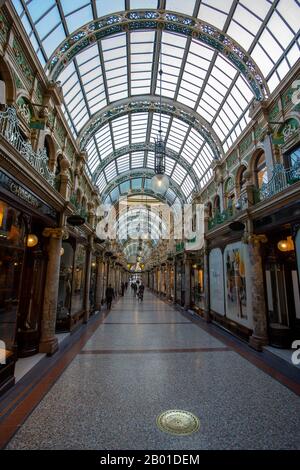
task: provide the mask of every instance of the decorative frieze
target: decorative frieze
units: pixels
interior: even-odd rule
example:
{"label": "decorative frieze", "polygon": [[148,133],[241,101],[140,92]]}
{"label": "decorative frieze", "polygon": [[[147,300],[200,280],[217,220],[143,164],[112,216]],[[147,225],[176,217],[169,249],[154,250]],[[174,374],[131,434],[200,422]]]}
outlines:
{"label": "decorative frieze", "polygon": [[253,142],[253,138],[252,133],[251,131],[241,142],[239,146],[240,154],[243,155],[251,146]]}
{"label": "decorative frieze", "polygon": [[260,142],[262,140],[264,132],[262,126],[258,125],[260,126],[257,126],[254,130],[254,139],[256,143]]}
{"label": "decorative frieze", "polygon": [[1,10],[0,12],[0,43],[4,44],[6,43],[8,38],[9,24],[3,12]]}
{"label": "decorative frieze", "polygon": [[19,66],[27,80],[32,84],[34,80],[34,75],[32,69],[28,63],[28,61],[25,56],[23,52],[21,47],[16,39],[14,37],[13,43],[13,47],[12,47],[14,55]]}
{"label": "decorative frieze", "polygon": [[238,164],[239,160],[238,154],[237,150],[230,154],[226,161],[227,170],[233,167],[234,165]]}
{"label": "decorative frieze", "polygon": [[[295,96],[297,99],[297,83],[299,83],[300,79],[300,78],[296,78],[291,85],[283,94],[281,97],[281,100],[282,108],[285,112],[289,109],[291,109],[295,111],[300,111],[300,104],[299,100],[295,100]],[[298,94],[299,96],[299,91]]]}
{"label": "decorative frieze", "polygon": [[69,161],[73,161],[74,153],[75,155],[75,150],[71,142],[68,139],[66,146],[65,153]]}
{"label": "decorative frieze", "polygon": [[38,82],[36,88],[35,93],[36,101],[38,104],[42,104],[43,102],[43,93],[41,85]]}
{"label": "decorative frieze", "polygon": [[23,84],[18,75],[14,72],[13,71],[14,82],[15,80],[15,85],[18,91],[19,90],[25,90],[26,88]]}
{"label": "decorative frieze", "polygon": [[55,135],[58,141],[62,148],[64,145],[66,136],[66,132],[61,122],[57,118],[55,129]]}
{"label": "decorative frieze", "polygon": [[274,106],[273,106],[269,112],[269,121],[274,121],[279,116],[280,112],[279,104],[277,101]]}

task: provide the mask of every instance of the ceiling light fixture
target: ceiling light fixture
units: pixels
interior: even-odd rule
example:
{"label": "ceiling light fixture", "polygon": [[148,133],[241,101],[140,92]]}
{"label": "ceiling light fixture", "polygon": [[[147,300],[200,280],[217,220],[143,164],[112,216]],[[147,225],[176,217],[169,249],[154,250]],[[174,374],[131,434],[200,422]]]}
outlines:
{"label": "ceiling light fixture", "polygon": [[154,192],[160,194],[164,194],[168,190],[169,186],[169,179],[165,172],[165,161],[166,145],[165,141],[162,136],[162,76],[163,72],[162,67],[162,42],[161,40],[160,49],[160,68],[159,72],[160,78],[160,98],[159,121],[159,134],[155,142],[154,168],[155,175],[152,177],[151,184],[152,188]]}

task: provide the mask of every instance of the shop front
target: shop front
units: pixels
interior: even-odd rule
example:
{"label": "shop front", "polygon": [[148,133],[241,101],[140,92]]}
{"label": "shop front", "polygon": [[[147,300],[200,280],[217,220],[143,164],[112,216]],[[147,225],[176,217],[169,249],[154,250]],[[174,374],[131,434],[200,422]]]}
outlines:
{"label": "shop front", "polygon": [[71,331],[83,321],[85,310],[85,281],[87,265],[87,239],[80,234],[70,232],[69,238],[62,243],[59,283],[56,328],[57,332],[66,332]]}
{"label": "shop front", "polygon": [[179,305],[183,307],[185,302],[185,268],[182,255],[178,255],[176,256],[175,267],[175,302],[179,304]]}
{"label": "shop front", "polygon": [[204,308],[204,287],[203,266],[203,262],[193,262],[191,269],[191,307],[199,313],[203,312]]}
{"label": "shop front", "polygon": [[297,267],[297,249],[299,252],[299,228],[288,227],[273,231],[268,233],[268,244],[264,247],[263,258],[265,281],[265,287],[267,303],[268,337],[270,345],[281,348],[290,348],[293,341],[300,338],[300,306],[299,283],[299,275]]}
{"label": "shop front", "polygon": [[0,393],[14,382],[14,364],[18,357],[24,357],[32,355],[38,352],[39,348],[41,320],[42,316],[47,258],[46,241],[42,234],[45,227],[56,225],[58,218],[56,211],[36,196],[31,191],[9,174],[0,169],[0,339],[1,343],[0,386]]}

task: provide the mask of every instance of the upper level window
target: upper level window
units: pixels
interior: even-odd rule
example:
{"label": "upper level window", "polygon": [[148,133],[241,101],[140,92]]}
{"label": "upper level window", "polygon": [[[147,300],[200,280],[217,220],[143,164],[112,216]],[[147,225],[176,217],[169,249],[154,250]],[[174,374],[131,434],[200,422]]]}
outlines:
{"label": "upper level window", "polygon": [[214,200],[214,212],[215,214],[220,212],[220,199],[219,195],[217,195]]}
{"label": "upper level window", "polygon": [[266,164],[265,155],[263,152],[257,159],[255,167],[256,184],[258,188],[261,188],[262,184],[268,182],[267,168]]}
{"label": "upper level window", "polygon": [[242,193],[245,188],[246,182],[245,176],[246,168],[247,167],[243,167],[241,171],[240,170],[239,181],[239,190],[240,194]]}
{"label": "upper level window", "polygon": [[286,168],[290,168],[299,167],[300,163],[300,146],[299,146],[295,148],[289,153],[284,156],[285,164]]}

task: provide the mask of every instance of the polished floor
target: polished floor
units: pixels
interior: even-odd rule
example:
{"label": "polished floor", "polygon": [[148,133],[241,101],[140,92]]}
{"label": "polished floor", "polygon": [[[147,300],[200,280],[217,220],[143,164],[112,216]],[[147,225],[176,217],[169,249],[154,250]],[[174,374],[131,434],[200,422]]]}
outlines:
{"label": "polished floor", "polygon": [[[206,327],[191,321],[188,317],[146,290],[143,303],[139,303],[128,290],[125,296],[113,304],[113,308],[33,411],[8,444],[6,449],[243,449],[300,449],[300,397],[295,393],[231,347],[229,343],[210,333]],[[156,425],[156,417],[162,412],[171,409],[180,409],[189,411],[197,415],[200,421],[200,430],[192,435],[183,437],[170,435],[159,430]]]}

